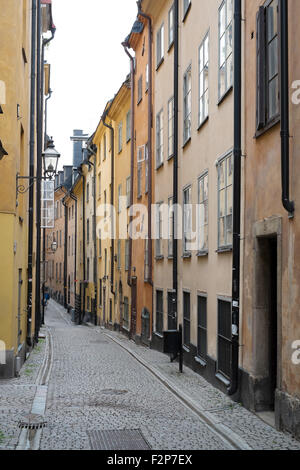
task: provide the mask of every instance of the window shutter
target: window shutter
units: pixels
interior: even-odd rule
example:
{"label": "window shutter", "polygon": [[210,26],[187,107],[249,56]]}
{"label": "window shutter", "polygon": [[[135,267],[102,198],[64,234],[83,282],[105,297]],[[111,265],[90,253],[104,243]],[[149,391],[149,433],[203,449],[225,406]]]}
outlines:
{"label": "window shutter", "polygon": [[266,119],[266,10],[262,5],[259,9],[257,17],[257,130],[258,130],[264,127]]}

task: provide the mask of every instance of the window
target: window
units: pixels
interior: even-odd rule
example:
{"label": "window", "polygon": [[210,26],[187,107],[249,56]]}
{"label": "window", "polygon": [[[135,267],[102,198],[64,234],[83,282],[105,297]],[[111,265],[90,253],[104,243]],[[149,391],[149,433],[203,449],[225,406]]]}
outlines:
{"label": "window", "polygon": [[87,311],[90,311],[90,298],[91,297],[87,296]]}
{"label": "window", "polygon": [[111,324],[112,322],[112,299],[110,299],[109,308],[109,320]]}
{"label": "window", "polygon": [[208,116],[209,96],[209,34],[207,34],[199,48],[199,111],[198,109],[199,117],[199,126],[203,123]]}
{"label": "window", "polygon": [[163,130],[163,110],[162,110],[157,114],[156,121],[156,165],[158,169],[163,163],[163,135],[164,137]]}
{"label": "window", "polygon": [[60,247],[62,247],[62,233],[61,229],[59,233],[60,241]]}
{"label": "window", "polygon": [[145,146],[145,194],[149,193],[148,192],[149,184],[149,153],[148,142]]}
{"label": "window", "polygon": [[101,173],[99,173],[98,176],[98,198],[102,197],[101,196]]}
{"label": "window", "polygon": [[123,135],[123,124],[122,120],[119,124],[118,129],[118,152],[120,153],[122,151]]}
{"label": "window", "polygon": [[191,4],[191,0],[183,0],[183,15],[185,19],[185,15],[186,15]]}
{"label": "window", "polygon": [[58,280],[58,263],[56,263],[56,283]]}
{"label": "window", "polygon": [[197,353],[200,358],[206,359],[207,351],[207,298],[203,296],[198,296],[197,308],[198,312],[198,324],[197,347]]}
{"label": "window", "polygon": [[279,79],[278,70],[279,58],[278,35],[278,0],[268,1],[266,6],[260,7],[257,17],[257,131],[263,128],[268,124],[279,116]]}
{"label": "window", "polygon": [[89,224],[90,226],[89,222],[89,218],[87,221],[87,243],[89,243],[90,235]]}
{"label": "window", "polygon": [[157,56],[156,57],[156,61],[157,69],[159,66],[162,62],[164,58],[164,24],[162,24],[157,33],[157,37],[156,52]]}
{"label": "window", "polygon": [[126,142],[129,142],[131,138],[131,111],[128,111],[127,115],[126,116]]}
{"label": "window", "polygon": [[105,264],[104,269],[105,269],[104,273],[106,277],[107,275],[107,250],[105,247]]}
{"label": "window", "polygon": [[106,138],[106,134],[104,134],[103,150],[103,160],[105,160],[107,155],[107,145]]}
{"label": "window", "polygon": [[103,306],[102,305],[102,279],[99,279],[99,307]]}
{"label": "window", "polygon": [[118,252],[117,256],[118,266],[118,270],[122,269],[121,268],[121,240],[118,240]]}
{"label": "window", "polygon": [[163,221],[162,218],[163,216],[161,208],[162,207],[162,203],[158,203],[157,205],[156,203],[156,257],[158,258],[162,257],[162,225]]}
{"label": "window", "polygon": [[199,210],[198,217],[198,248],[199,252],[208,252],[208,173],[206,173],[198,179],[198,212]]}
{"label": "window", "polygon": [[173,201],[173,197],[170,197],[168,201],[168,257],[171,258],[173,257],[173,234],[174,214]]}
{"label": "window", "polygon": [[72,220],[74,217],[74,205],[72,205]]}
{"label": "window", "polygon": [[183,292],[183,311],[184,329],[183,334],[184,344],[187,346],[191,345],[190,344],[190,293],[186,292]]}
{"label": "window", "polygon": [[90,267],[90,261],[88,257],[87,259],[87,266],[86,270],[87,268],[86,276],[86,280],[89,281]]}
{"label": "window", "polygon": [[129,240],[125,240],[125,271],[128,271],[129,269]]}
{"label": "window", "polygon": [[62,277],[62,263],[59,263],[59,280],[61,283]]}
{"label": "window", "polygon": [[101,234],[101,230],[99,230],[99,256],[101,259],[102,255],[102,245]]}
{"label": "window", "polygon": [[122,186],[121,183],[118,187],[118,213],[121,213],[121,204],[122,190]]}
{"label": "window", "polygon": [[184,128],[184,145],[191,137],[191,124],[192,102],[192,92],[191,85],[192,87],[191,65],[187,70],[184,75],[183,82],[183,91],[184,101],[183,106],[184,112],[183,114],[184,120],[183,124]]}
{"label": "window", "polygon": [[108,217],[107,216],[107,193],[105,189],[104,194],[104,218]]}
{"label": "window", "polygon": [[129,176],[126,180],[126,190],[127,204],[127,208],[131,207],[130,206],[131,199],[130,195],[131,191],[131,179]]}
{"label": "window", "polygon": [[173,4],[170,10],[169,9],[168,18],[168,43],[169,49],[171,46],[174,42],[174,6]]}
{"label": "window", "polygon": [[149,242],[148,237],[146,240],[145,238],[144,255],[144,280],[147,281],[149,280]]}
{"label": "window", "polygon": [[232,87],[233,81],[233,56],[232,52],[233,40],[232,13],[232,0],[224,0],[221,5],[219,9],[219,100],[221,100],[228,90]]}
{"label": "window", "polygon": [[138,99],[137,103],[139,104],[142,100],[142,75],[141,75],[138,81]]}
{"label": "window", "polygon": [[156,332],[158,333],[162,333],[163,331],[163,291],[157,290],[156,293]]}
{"label": "window", "polygon": [[231,153],[218,163],[218,246],[220,249],[232,246],[232,230],[233,196],[232,192],[233,176],[233,164],[232,155]]}
{"label": "window", "polygon": [[174,293],[170,292],[168,292],[168,330],[177,330],[177,318],[175,298]]}
{"label": "window", "polygon": [[229,379],[230,379],[231,346],[231,302],[228,301],[218,300],[218,371],[223,375]]}
{"label": "window", "polygon": [[128,297],[124,297],[124,307],[123,322],[123,326],[128,329],[129,327],[129,301]]}
{"label": "window", "polygon": [[137,170],[137,196],[139,199],[142,195],[142,164],[140,163],[138,163]]}
{"label": "window", "polygon": [[149,64],[146,65],[145,76],[145,92],[148,91],[149,87]]}
{"label": "window", "polygon": [[89,202],[89,182],[86,187],[86,201]]}
{"label": "window", "polygon": [[174,154],[174,97],[173,97],[169,100],[168,105],[168,158],[171,158]]}
{"label": "window", "polygon": [[72,255],[71,254],[71,238],[69,235],[68,240],[68,256]]}
{"label": "window", "polygon": [[183,193],[183,205],[184,203],[183,212],[183,248],[184,254],[190,253],[189,252],[189,242],[191,241],[192,225],[192,218],[191,195],[191,186],[187,188],[186,188]]}

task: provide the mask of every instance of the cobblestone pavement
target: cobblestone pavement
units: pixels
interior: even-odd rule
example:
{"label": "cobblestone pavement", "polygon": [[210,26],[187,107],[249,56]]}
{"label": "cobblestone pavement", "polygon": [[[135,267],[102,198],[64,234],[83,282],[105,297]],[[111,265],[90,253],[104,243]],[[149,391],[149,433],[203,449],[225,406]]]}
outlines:
{"label": "cobblestone pavement", "polygon": [[[48,424],[43,431],[40,446],[41,450],[76,449],[91,449],[88,433],[139,429],[150,447],[156,450],[231,449],[231,444],[223,435],[231,435],[231,442],[235,435],[252,449],[300,449],[300,443],[288,435],[278,432],[207,383],[201,376],[186,368],[183,375],[177,373],[178,365],[170,363],[168,357],[160,353],[135,344],[119,333],[103,330],[98,327],[75,326],[70,322],[70,317],[62,307],[51,301],[47,308],[46,317],[47,330],[52,339],[53,353],[51,358],[45,418]],[[22,369],[20,378],[0,383],[0,448],[13,448],[17,445],[19,433],[17,422],[24,413],[30,411],[36,388],[35,381],[44,356],[44,343],[32,354]],[[196,408],[212,417],[215,427],[209,425],[194,411],[176,397],[170,388],[196,404]],[[152,372],[160,375],[160,381]],[[218,432],[218,425],[223,432]],[[143,364],[136,359],[135,354]]]}

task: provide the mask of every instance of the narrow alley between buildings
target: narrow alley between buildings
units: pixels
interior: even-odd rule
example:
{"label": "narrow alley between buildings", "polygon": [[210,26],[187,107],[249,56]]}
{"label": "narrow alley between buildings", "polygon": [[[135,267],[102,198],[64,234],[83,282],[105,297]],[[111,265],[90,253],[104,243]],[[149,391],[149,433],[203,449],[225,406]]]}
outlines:
{"label": "narrow alley between buildings", "polygon": [[[70,315],[59,305],[51,300],[46,310],[46,324],[41,333],[40,342],[24,365],[18,378],[0,382],[0,449],[23,449],[60,450],[69,449],[132,450],[155,449],[178,450],[209,449],[213,450],[228,449],[300,449],[300,443],[283,433],[277,431],[206,382],[203,378],[186,368],[182,376],[178,371],[178,364],[170,362],[168,357],[158,352],[137,345],[119,333],[87,325],[76,326],[71,322]],[[20,429],[19,425],[27,419],[30,412],[33,423],[44,423],[44,428],[32,430]]]}

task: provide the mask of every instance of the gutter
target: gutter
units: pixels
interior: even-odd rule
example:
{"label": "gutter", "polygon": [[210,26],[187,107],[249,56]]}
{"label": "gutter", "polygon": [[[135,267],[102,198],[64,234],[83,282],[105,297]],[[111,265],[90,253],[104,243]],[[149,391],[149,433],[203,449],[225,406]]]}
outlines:
{"label": "gutter", "polygon": [[[114,206],[114,165],[115,167],[114,161],[115,157],[114,144],[114,131],[113,127],[105,122],[109,112],[111,108],[111,105],[104,113],[102,117],[102,121],[104,126],[111,130],[111,147],[112,151],[111,158],[111,208],[115,207]],[[115,248],[114,243],[115,235],[114,218],[114,214],[111,214],[111,294],[116,295],[114,288],[114,260]]]}
{"label": "gutter", "polygon": [[241,129],[242,111],[242,33],[241,29],[242,21],[242,15],[241,0],[235,0],[234,5],[234,147],[233,151],[234,163],[233,188],[233,253],[232,276],[232,327],[231,350],[231,383],[228,389],[228,395],[234,395],[238,389],[239,363],[239,327],[240,305],[240,245],[241,237],[240,233],[241,229],[241,159],[242,153],[241,149],[242,139]]}
{"label": "gutter", "polygon": [[[130,209],[133,205],[134,178],[134,134],[135,116],[134,99],[135,85],[134,80],[135,70],[134,57],[130,53],[128,49],[129,44],[123,41],[122,45],[126,54],[127,54],[130,60],[131,68],[131,154],[130,177]],[[129,261],[127,281],[128,286],[132,288],[132,235],[130,231],[129,236]],[[130,215],[129,220],[129,227],[131,227],[133,219],[132,215]]]}
{"label": "gutter", "polygon": [[289,33],[288,22],[288,4],[287,0],[280,0],[279,4],[280,18],[280,66],[281,70],[280,74],[281,78],[280,83],[280,89],[281,123],[281,157],[282,179],[282,203],[284,208],[289,214],[290,219],[294,217],[295,207],[294,201],[290,200],[289,190],[290,182],[289,171],[290,173],[289,156],[290,152],[289,145],[290,134],[289,129],[289,51],[288,31]]}
{"label": "gutter", "polygon": [[[37,7],[36,0],[32,0],[32,17],[31,52],[31,83],[30,114],[30,147],[29,170],[30,179],[34,177],[35,135],[35,95],[36,61],[36,25]],[[32,185],[29,190],[29,195],[28,240],[28,273],[27,296],[27,327],[26,340],[28,348],[32,346],[31,334],[32,326],[32,292],[33,288],[32,284],[33,268],[33,223],[34,189]]]}

